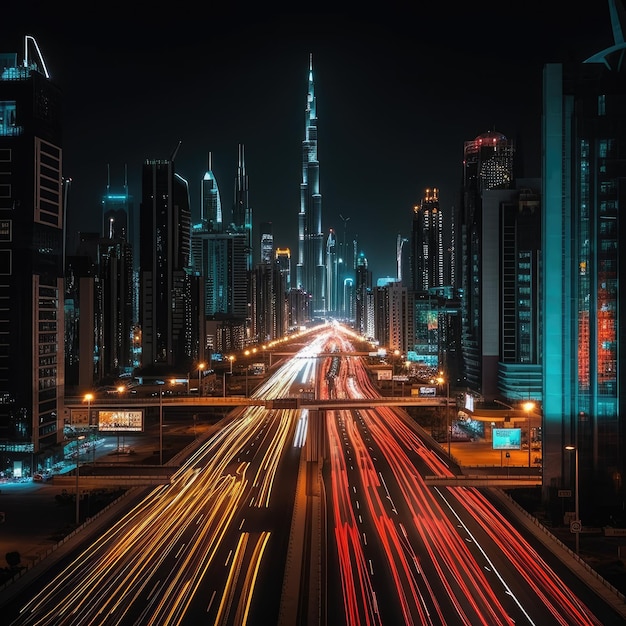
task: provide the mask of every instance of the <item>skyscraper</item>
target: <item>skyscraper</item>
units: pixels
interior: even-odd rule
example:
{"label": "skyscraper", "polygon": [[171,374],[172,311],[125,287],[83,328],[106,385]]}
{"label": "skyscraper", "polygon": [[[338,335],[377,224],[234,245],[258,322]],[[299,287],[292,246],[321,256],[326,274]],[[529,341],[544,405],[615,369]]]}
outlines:
{"label": "skyscraper", "polygon": [[260,262],[266,264],[271,264],[274,259],[274,250],[273,231],[272,222],[263,222],[260,226]]}
{"label": "skyscraper", "polygon": [[300,210],[298,218],[298,259],[296,279],[296,287],[310,294],[312,305],[311,316],[325,315],[326,307],[324,252],[324,235],[322,231],[321,201],[319,167],[317,148],[317,117],[312,64],[312,55],[310,55],[309,62],[307,98],[305,112],[305,137],[302,143],[302,181],[300,185]]}
{"label": "skyscraper", "polygon": [[511,200],[513,184],[513,164],[515,149],[513,142],[499,132],[489,131],[465,143],[463,166],[463,194],[459,228],[461,252],[459,262],[463,293],[462,302],[462,320],[463,324],[461,345],[464,371],[468,386],[479,398],[492,399],[498,395],[497,383],[500,348],[499,343],[499,299],[500,277],[499,220],[501,202]]}
{"label": "skyscraper", "polygon": [[234,188],[234,198],[230,231],[245,234],[246,244],[245,248],[246,260],[246,268],[249,273],[253,267],[252,219],[252,210],[249,204],[249,185],[245,165],[245,152],[243,144],[239,144],[238,149],[238,162]]}
{"label": "skyscraper", "polygon": [[[556,500],[557,488],[575,489],[575,455],[580,465],[580,516],[584,526],[599,505],[624,509],[626,490],[626,363],[619,341],[625,339],[626,287],[618,281],[626,275],[626,256],[621,249],[626,241],[626,188],[623,182],[626,177],[626,68],[624,64],[626,17],[623,3],[608,0],[615,44],[580,63],[547,64],[544,68],[543,163],[543,324],[543,413],[544,425],[543,482],[545,495]],[[564,449],[567,444],[577,448],[576,455]]]}
{"label": "skyscraper", "polygon": [[444,283],[444,253],[443,230],[443,216],[439,206],[438,188],[426,189],[421,202],[413,207],[413,215],[410,251],[411,286],[414,291],[425,292],[432,288],[442,287]]}
{"label": "skyscraper", "polygon": [[110,173],[107,171],[107,187],[102,199],[102,231],[98,254],[99,276],[99,289],[96,331],[99,364],[98,379],[132,370],[133,365],[132,346],[133,324],[138,318],[138,308],[134,306],[135,300],[133,220],[133,198],[128,192],[127,176],[125,172],[123,189],[122,193],[112,193],[110,182]]}
{"label": "skyscraper", "polygon": [[335,231],[331,228],[326,240],[326,253],[325,257],[326,277],[326,297],[325,301],[326,307],[326,311],[331,314],[337,315],[339,311],[338,259],[337,251],[338,247]]}
{"label": "skyscraper", "polygon": [[60,441],[64,386],[64,318],[63,301],[64,209],[62,189],[61,92],[51,79],[35,39],[27,35],[24,40],[24,56],[18,59],[18,53],[0,54],[0,247],[0,407],[0,439],[9,442],[0,449],[2,467],[19,476],[36,471],[41,452]]}
{"label": "skyscraper", "polygon": [[209,151],[208,157],[207,170],[203,176],[201,192],[201,223],[204,230],[218,233],[223,231],[223,219],[221,203],[221,198],[217,181],[212,170],[212,155]]}
{"label": "skyscraper", "polygon": [[146,160],[143,166],[142,185],[142,197],[140,211],[140,303],[144,365],[161,364],[182,366],[190,359],[190,353],[188,319],[189,319],[188,274],[190,259],[190,238],[191,221],[188,183],[175,170],[175,158],[178,148],[168,160]]}

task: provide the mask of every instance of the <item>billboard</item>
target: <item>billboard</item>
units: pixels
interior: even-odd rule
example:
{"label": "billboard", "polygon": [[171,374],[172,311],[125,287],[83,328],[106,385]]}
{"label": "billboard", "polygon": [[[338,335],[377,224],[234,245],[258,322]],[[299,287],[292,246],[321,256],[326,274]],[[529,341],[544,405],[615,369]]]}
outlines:
{"label": "billboard", "polygon": [[131,411],[127,410],[98,410],[98,430],[102,432],[139,432],[143,431],[143,410],[135,410]]}
{"label": "billboard", "polygon": [[[84,408],[85,409],[71,409],[70,414],[70,425],[76,428],[86,428],[90,426],[90,422],[89,418],[88,409]],[[93,410],[92,413],[93,416]]]}
{"label": "billboard", "polygon": [[378,369],[377,372],[377,378],[379,381],[384,380],[391,380],[392,378],[392,369]]}
{"label": "billboard", "polygon": [[493,450],[517,450],[521,449],[521,428],[493,428],[492,430]]}

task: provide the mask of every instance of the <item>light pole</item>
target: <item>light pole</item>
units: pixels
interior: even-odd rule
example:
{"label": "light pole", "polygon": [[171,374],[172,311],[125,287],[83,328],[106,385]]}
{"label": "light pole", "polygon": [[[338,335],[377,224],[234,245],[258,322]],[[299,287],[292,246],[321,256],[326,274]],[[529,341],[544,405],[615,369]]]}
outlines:
{"label": "light pole", "polygon": [[159,452],[160,456],[159,459],[160,461],[159,463],[162,467],[163,463],[163,392],[162,387],[159,391]]}
{"label": "light pole", "polygon": [[80,517],[79,490],[79,466],[80,446],[79,441],[85,438],[83,434],[80,436],[76,437],[76,482],[75,505],[75,523],[77,527],[79,525]]}
{"label": "light pole", "polygon": [[579,517],[579,463],[578,448],[573,445],[568,445],[564,448],[569,451],[574,451],[575,455],[575,518],[574,523],[569,524],[571,529],[575,535],[575,550],[576,554],[579,554],[579,538],[581,527],[582,526]]}
{"label": "light pole", "polygon": [[231,355],[228,357],[230,364],[230,375],[234,374],[233,373],[233,362],[235,357]]}
{"label": "light pole", "polygon": [[446,383],[446,415],[447,437],[448,455],[450,458],[451,452],[451,428],[449,407],[450,393],[450,387],[449,380],[447,380],[442,376],[443,372],[440,372],[440,376],[437,378],[437,382],[440,384]]}
{"label": "light pole", "polygon": [[89,432],[92,438],[93,452],[93,463],[95,466],[95,443],[92,426],[91,421],[91,413],[90,408],[91,402],[94,397],[92,393],[88,393],[83,397],[87,401],[88,407],[87,425],[88,425]]}
{"label": "light pole", "polygon": [[528,464],[529,470],[531,467],[531,413],[535,406],[534,402],[528,401],[524,403],[523,407],[527,414],[528,428]]}
{"label": "light pole", "polygon": [[198,366],[198,395],[201,396],[202,394],[201,378],[202,370],[206,367],[205,363],[199,363]]}

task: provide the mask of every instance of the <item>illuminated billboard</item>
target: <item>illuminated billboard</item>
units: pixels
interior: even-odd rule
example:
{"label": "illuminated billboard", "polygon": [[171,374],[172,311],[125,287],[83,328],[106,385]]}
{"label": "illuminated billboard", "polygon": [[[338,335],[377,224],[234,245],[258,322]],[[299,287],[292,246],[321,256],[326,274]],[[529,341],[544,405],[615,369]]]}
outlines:
{"label": "illuminated billboard", "polygon": [[98,430],[102,432],[139,432],[143,431],[143,410],[135,410],[131,411],[125,410],[114,410],[110,411],[98,410]]}
{"label": "illuminated billboard", "polygon": [[517,450],[521,449],[521,428],[493,428],[492,430],[493,450]]}

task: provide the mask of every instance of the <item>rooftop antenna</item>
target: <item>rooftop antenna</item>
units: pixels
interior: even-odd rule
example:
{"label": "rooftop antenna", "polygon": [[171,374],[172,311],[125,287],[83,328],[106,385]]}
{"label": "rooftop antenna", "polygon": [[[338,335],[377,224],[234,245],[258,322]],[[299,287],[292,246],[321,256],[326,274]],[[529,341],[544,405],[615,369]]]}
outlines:
{"label": "rooftop antenna", "polygon": [[175,159],[180,148],[182,142],[183,141],[179,140],[178,144],[174,150],[170,158],[170,162],[174,162]]}

